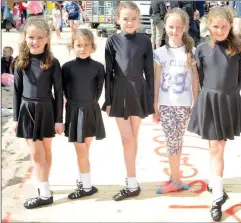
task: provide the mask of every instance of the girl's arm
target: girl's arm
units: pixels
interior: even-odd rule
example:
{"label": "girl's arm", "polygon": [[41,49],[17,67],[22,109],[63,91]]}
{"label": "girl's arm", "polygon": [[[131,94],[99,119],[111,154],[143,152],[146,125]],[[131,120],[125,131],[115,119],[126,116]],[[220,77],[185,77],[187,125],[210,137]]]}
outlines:
{"label": "girl's arm", "polygon": [[195,104],[198,96],[200,87],[199,82],[198,72],[197,68],[196,63],[193,63],[192,66],[192,74],[193,76],[192,81],[192,85],[193,101],[193,105]]}
{"label": "girl's arm", "polygon": [[103,87],[105,75],[105,72],[104,67],[101,63],[99,73],[97,79],[97,87],[96,96],[96,100],[98,101],[101,95]]}
{"label": "girl's arm", "polygon": [[68,67],[65,63],[62,67],[62,80],[63,92],[66,99],[68,98],[68,89],[67,87],[68,81],[67,77],[68,79]]}
{"label": "girl's arm", "polygon": [[144,56],[144,72],[145,76],[149,89],[153,102],[154,102],[154,74],[153,57],[153,53],[151,41],[148,38],[147,44],[147,48],[146,52]]}
{"label": "girl's arm", "polygon": [[23,75],[21,71],[15,69],[14,76],[14,80],[13,97],[13,121],[18,121],[18,119],[20,108],[21,101],[23,90]]}
{"label": "girl's arm", "polygon": [[202,58],[201,54],[200,49],[198,46],[197,49],[196,49],[194,58],[195,58],[197,69],[199,77],[200,88],[201,86],[201,89],[203,85],[204,75],[203,67],[202,62]]}
{"label": "girl's arm", "polygon": [[106,43],[105,50],[105,56],[106,66],[105,83],[105,106],[110,106],[112,101],[111,94],[111,86],[113,79],[113,66],[114,58],[113,54],[114,54],[112,45],[111,40],[111,38],[108,38]]}
{"label": "girl's arm", "polygon": [[54,99],[55,107],[54,115],[55,114],[54,120],[55,118],[55,123],[62,123],[63,121],[63,91],[62,82],[61,67],[59,61],[56,59],[55,58],[54,65],[54,70],[52,75],[53,79],[55,101]]}
{"label": "girl's arm", "polygon": [[160,78],[162,70],[162,68],[160,64],[155,61],[154,62],[154,106],[155,112],[158,112],[158,104],[159,90],[161,78]]}

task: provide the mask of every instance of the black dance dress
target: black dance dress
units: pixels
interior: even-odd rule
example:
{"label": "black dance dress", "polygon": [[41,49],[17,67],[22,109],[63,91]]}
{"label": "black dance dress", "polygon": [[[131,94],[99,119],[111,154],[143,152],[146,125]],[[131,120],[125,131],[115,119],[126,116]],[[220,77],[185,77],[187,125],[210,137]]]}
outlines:
{"label": "black dance dress", "polygon": [[107,106],[111,106],[110,116],[115,117],[121,117],[127,120],[129,116],[139,116],[140,118],[144,118],[154,113],[153,98],[154,100],[154,80],[153,57],[152,45],[150,39],[145,35],[136,33],[132,34],[128,34],[123,32],[119,34],[110,36],[107,40],[105,51],[106,67],[105,90],[105,102],[102,108],[105,112]]}
{"label": "black dance dress", "polygon": [[231,56],[226,53],[227,45],[227,41],[217,42],[213,49],[209,42],[204,42],[198,46],[195,53],[195,57],[198,67],[201,90],[193,110],[188,127],[188,131],[198,134],[204,139],[211,140],[221,140],[234,139],[234,136],[239,136],[241,131],[241,98],[240,94],[241,86],[241,53]]}
{"label": "black dance dress", "polygon": [[[43,140],[43,138],[50,138],[55,136],[55,129],[54,127],[55,123],[62,123],[63,105],[63,93],[61,73],[61,68],[58,60],[54,57],[54,63],[52,67],[46,70],[41,70],[40,65],[41,61],[43,58],[43,54],[39,54],[37,55],[30,55],[30,63],[27,69],[23,70],[15,70],[14,77],[13,108],[13,120],[18,122],[16,133],[17,137],[36,140]],[[54,87],[54,99],[52,93],[52,87]]]}
{"label": "black dance dress", "polygon": [[69,142],[73,142],[84,143],[86,137],[94,137],[98,140],[105,138],[105,130],[102,118],[100,107],[98,103],[103,87],[105,74],[104,67],[102,64],[88,57],[89,58],[83,59],[77,58],[64,64],[62,68],[63,87],[65,96],[67,100],[66,107],[65,130],[65,134],[68,138]]}

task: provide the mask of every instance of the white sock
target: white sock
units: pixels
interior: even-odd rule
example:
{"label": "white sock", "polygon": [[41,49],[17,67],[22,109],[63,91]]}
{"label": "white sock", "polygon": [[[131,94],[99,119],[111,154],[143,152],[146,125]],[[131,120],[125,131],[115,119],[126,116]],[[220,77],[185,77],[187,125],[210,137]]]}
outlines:
{"label": "white sock", "polygon": [[82,174],[83,173],[79,172],[79,176],[78,181],[80,183],[82,183]]}
{"label": "white sock", "polygon": [[128,177],[127,179],[128,183],[127,187],[130,189],[136,189],[138,186],[137,182],[136,177]]}
{"label": "white sock", "polygon": [[91,189],[92,187],[90,175],[90,171],[89,173],[82,174],[83,189],[86,191],[92,190]]}
{"label": "white sock", "polygon": [[213,179],[212,184],[213,188],[212,186],[213,191],[212,189],[213,197],[213,201],[214,201],[222,197],[223,195],[223,178],[219,176],[215,176]]}
{"label": "white sock", "polygon": [[40,193],[40,197],[44,199],[46,199],[50,197],[51,197],[50,186],[49,188],[49,183],[48,181],[46,182],[40,182],[40,187],[39,185]]}

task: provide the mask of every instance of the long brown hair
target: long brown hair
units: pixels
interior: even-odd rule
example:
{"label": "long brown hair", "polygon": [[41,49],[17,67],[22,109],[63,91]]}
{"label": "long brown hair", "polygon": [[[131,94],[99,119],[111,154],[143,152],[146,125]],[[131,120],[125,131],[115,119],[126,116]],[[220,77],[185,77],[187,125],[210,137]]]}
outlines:
{"label": "long brown hair", "polygon": [[[187,13],[181,9],[179,8],[173,8],[173,9],[166,13],[164,20],[164,24],[166,24],[167,19],[171,16],[176,15],[180,17],[185,27],[185,32],[183,33],[182,40],[183,44],[184,44],[187,57],[186,68],[187,69],[191,68],[193,61],[193,55],[192,50],[194,46],[194,40],[190,37],[188,33],[189,25],[189,18]],[[169,44],[166,44],[167,49],[169,46]]]}
{"label": "long brown hair", "polygon": [[[241,42],[239,38],[234,33],[232,25],[233,23],[235,13],[234,12],[230,7],[215,7],[210,10],[207,19],[207,20],[209,27],[213,19],[217,18],[221,18],[225,19],[230,23],[231,27],[230,31],[227,38],[226,37],[227,44],[227,48],[226,50],[229,55],[234,55],[241,52]],[[216,41],[212,35],[211,31],[210,30],[211,38],[211,45],[214,46],[215,42]]]}
{"label": "long brown hair", "polygon": [[16,68],[19,69],[26,69],[29,65],[30,55],[30,51],[25,40],[28,28],[31,26],[34,26],[43,30],[46,31],[46,35],[49,40],[47,44],[45,45],[44,49],[43,58],[41,62],[40,67],[42,70],[46,70],[52,67],[54,63],[54,58],[52,53],[50,49],[50,38],[51,32],[47,22],[46,21],[43,17],[39,16],[34,16],[36,17],[30,17],[26,22],[25,27],[24,25],[23,38],[24,36],[22,43],[20,44],[20,48],[18,57],[16,61]]}

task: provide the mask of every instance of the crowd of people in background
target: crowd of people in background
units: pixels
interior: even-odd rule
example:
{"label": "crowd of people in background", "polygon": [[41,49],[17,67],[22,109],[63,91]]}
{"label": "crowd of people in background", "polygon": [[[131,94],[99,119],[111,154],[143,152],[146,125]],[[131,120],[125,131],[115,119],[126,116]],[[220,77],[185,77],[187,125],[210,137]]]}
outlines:
{"label": "crowd of people in background", "polygon": [[32,16],[44,15],[51,25],[53,29],[57,29],[56,33],[59,38],[60,36],[59,31],[62,31],[63,26],[70,26],[73,32],[79,23],[83,23],[85,20],[85,4],[80,1],[31,1],[13,0],[8,1],[1,1],[1,8],[2,28],[5,28],[8,33],[13,27],[19,30],[21,26],[25,23],[26,19]]}
{"label": "crowd of people in background", "polygon": [[196,45],[207,40],[209,36],[206,24],[206,18],[210,8],[217,6],[228,6],[234,9],[235,13],[236,11],[234,29],[239,36],[241,32],[241,1],[152,1],[150,7],[149,13],[151,18],[151,37],[153,49],[157,48],[163,45],[167,42],[167,36],[165,36],[164,27],[164,18],[167,12],[176,7],[182,8],[185,12],[186,11],[189,17],[189,32],[190,36],[194,39]]}

